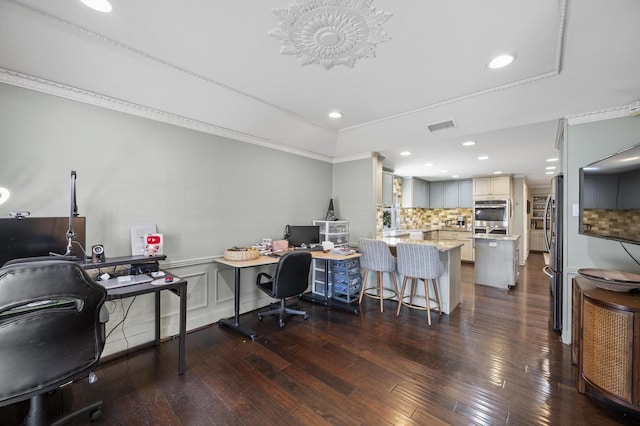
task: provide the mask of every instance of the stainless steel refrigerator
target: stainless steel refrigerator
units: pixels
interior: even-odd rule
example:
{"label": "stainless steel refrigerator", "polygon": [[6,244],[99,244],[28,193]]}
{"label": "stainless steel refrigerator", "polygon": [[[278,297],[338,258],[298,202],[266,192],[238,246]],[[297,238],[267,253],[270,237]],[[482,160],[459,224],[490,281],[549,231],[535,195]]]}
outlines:
{"label": "stainless steel refrigerator", "polygon": [[549,263],[544,269],[545,274],[550,277],[550,283],[552,300],[551,313],[551,321],[553,329],[557,331],[561,331],[563,322],[562,314],[563,308],[563,203],[563,175],[559,174],[552,179],[551,184],[551,192],[548,197],[545,205],[543,226],[545,243],[549,254]]}

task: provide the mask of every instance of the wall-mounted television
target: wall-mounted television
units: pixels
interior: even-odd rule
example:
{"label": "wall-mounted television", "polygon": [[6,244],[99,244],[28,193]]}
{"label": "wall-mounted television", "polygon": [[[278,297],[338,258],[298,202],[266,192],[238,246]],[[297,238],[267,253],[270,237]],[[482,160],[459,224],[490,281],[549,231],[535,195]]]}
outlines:
{"label": "wall-mounted television", "polygon": [[579,203],[579,234],[636,244],[640,244],[640,144],[621,151],[588,165],[580,168]]}
{"label": "wall-mounted television", "polygon": [[[68,243],[66,236],[69,226],[69,217],[27,217],[22,219],[10,218],[0,218],[0,266],[6,262],[13,259],[40,256],[47,256],[53,253],[62,255],[66,253]],[[72,255],[80,259],[86,258],[84,253],[86,237],[86,217],[73,217],[73,229],[76,234],[72,248]]]}

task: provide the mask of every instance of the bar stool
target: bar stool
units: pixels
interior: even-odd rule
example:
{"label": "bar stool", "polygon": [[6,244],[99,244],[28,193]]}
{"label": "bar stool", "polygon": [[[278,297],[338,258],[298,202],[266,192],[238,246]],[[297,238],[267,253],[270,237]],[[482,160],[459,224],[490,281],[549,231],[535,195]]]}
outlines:
{"label": "bar stool", "polygon": [[[361,304],[364,294],[365,296],[380,300],[380,312],[383,312],[383,300],[399,297],[399,293],[396,277],[396,258],[392,255],[388,246],[384,241],[372,239],[361,239],[359,241],[359,250],[362,255],[360,259],[360,264],[364,271],[362,285],[359,300]],[[373,271],[377,273],[377,285],[372,287],[366,287],[368,272]],[[394,287],[393,289],[384,286],[382,272],[388,272],[391,276]]]}
{"label": "bar stool", "polygon": [[[397,265],[398,273],[404,277],[400,294],[399,303],[397,311],[398,316],[403,304],[410,308],[427,311],[428,324],[431,325],[431,306],[433,302],[437,308],[441,316],[442,314],[438,289],[437,280],[442,274],[438,250],[436,246],[426,244],[414,243],[398,243],[396,247],[397,253]],[[424,283],[425,296],[416,296],[416,280],[422,280]],[[414,297],[425,299],[425,306],[414,304]],[[408,279],[411,279],[411,287],[409,295],[405,296],[405,290]],[[429,281],[433,282],[432,283],[435,298],[431,298],[429,290]]]}

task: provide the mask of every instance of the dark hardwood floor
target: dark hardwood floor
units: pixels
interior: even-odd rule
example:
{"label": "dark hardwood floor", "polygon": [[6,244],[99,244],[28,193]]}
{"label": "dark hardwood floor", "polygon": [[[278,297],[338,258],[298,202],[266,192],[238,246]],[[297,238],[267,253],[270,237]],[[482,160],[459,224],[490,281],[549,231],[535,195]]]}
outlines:
{"label": "dark hardwood floor", "polygon": [[[576,367],[571,364],[570,347],[561,343],[560,336],[549,328],[550,297],[548,279],[542,272],[543,260],[541,254],[531,254],[515,288],[505,291],[472,284],[473,265],[463,264],[462,305],[449,316],[432,315],[433,325],[428,328],[425,312],[406,309],[396,318],[396,302],[385,301],[385,312],[380,314],[376,300],[365,299],[359,316],[301,302],[310,315],[306,322],[300,317],[289,318],[283,330],[274,316],[258,322],[255,312],[243,315],[241,321],[258,330],[259,338],[254,342],[216,325],[187,334],[187,370],[183,377],[177,375],[177,340],[164,341],[159,348],[146,349],[101,364],[96,371],[100,381],[90,386],[85,379],[49,396],[50,410],[63,404],[66,411],[94,399],[104,399],[105,409],[99,425],[297,425],[301,424],[376,425],[600,425],[639,424],[640,417],[608,404],[594,395],[579,395],[575,388]],[[0,425],[14,424],[25,415],[26,403],[0,408]],[[74,424],[88,424],[84,419]]]}

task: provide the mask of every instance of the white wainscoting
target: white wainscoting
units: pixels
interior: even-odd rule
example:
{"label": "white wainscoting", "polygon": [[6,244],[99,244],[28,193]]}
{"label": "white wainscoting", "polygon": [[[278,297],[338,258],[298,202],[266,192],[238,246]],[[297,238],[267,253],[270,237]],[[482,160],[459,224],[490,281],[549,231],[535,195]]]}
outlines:
{"label": "white wainscoting", "polygon": [[[216,323],[219,319],[234,316],[234,286],[235,274],[233,269],[217,263],[209,258],[176,262],[163,262],[160,268],[188,281],[187,288],[187,331]],[[153,341],[155,337],[154,330],[154,321],[155,297],[152,293],[135,297],[105,302],[110,315],[106,327],[107,333],[111,332],[106,342],[103,356],[114,354]],[[275,265],[265,267],[243,269],[241,273],[241,297],[240,312],[245,313],[267,305],[274,301],[258,290],[255,284],[256,276],[260,272],[274,273]],[[179,332],[179,297],[168,291],[161,291],[161,339],[177,336]],[[127,319],[120,325],[125,314]]]}

